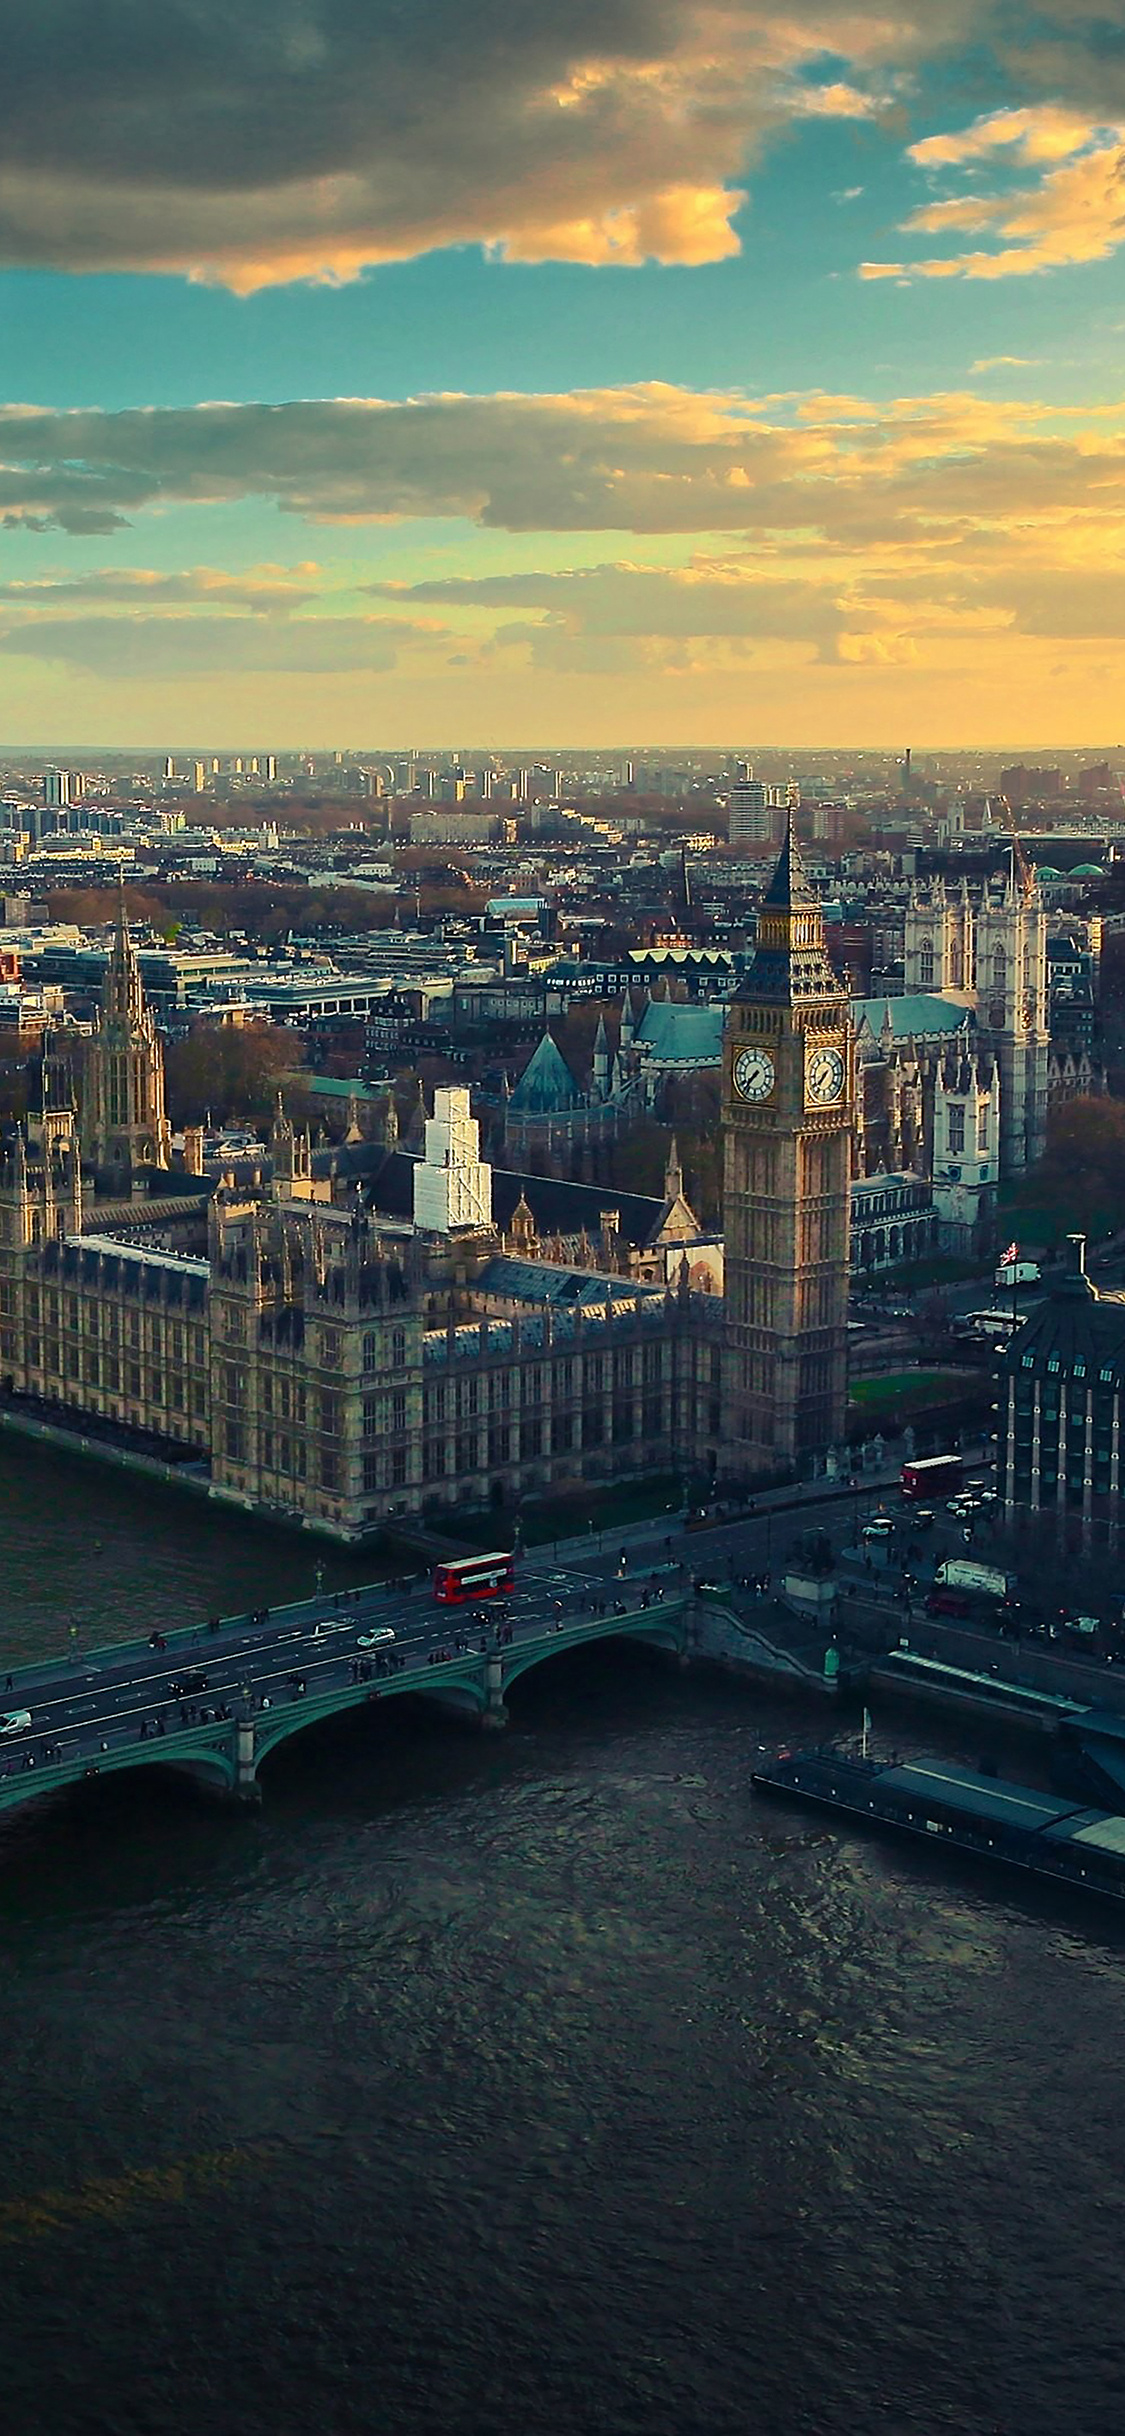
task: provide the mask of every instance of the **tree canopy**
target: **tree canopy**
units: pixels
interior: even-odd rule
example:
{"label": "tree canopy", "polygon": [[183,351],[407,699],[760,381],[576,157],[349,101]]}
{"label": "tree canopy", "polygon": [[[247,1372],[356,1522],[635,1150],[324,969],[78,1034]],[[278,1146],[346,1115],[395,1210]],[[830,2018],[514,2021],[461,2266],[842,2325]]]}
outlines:
{"label": "tree canopy", "polygon": [[257,1122],[268,1116],[282,1077],[305,1064],[302,1035],[290,1028],[263,1023],[241,1025],[197,1024],[185,1039],[170,1046],[166,1058],[166,1081],[169,1112],[174,1125],[203,1122],[209,1116],[215,1124]]}

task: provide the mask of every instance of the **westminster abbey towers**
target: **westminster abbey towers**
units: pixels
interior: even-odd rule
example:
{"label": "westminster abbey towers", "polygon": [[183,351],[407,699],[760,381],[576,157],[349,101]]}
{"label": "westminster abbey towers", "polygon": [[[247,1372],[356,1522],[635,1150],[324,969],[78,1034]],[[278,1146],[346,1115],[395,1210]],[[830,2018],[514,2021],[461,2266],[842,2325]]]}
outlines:
{"label": "westminster abbey towers", "polygon": [[1000,1173],[1005,1178],[1022,1173],[1041,1159],[1045,1147],[1048,1086],[1049,1036],[1045,911],[1034,875],[1017,840],[1011,840],[1005,874],[973,895],[965,883],[954,889],[940,879],[916,887],[906,916],[904,987],[906,994],[933,994],[961,1002],[976,1018],[976,1039],[995,1059],[1000,1081]]}

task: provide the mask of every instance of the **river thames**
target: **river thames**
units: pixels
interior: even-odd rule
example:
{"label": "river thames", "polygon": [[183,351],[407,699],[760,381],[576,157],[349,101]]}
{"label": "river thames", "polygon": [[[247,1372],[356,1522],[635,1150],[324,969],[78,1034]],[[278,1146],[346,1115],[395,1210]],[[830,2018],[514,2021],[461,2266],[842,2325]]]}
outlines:
{"label": "river thames", "polygon": [[[262,1812],[232,1816],[154,1771],[30,1807],[0,1825],[0,2222],[4,2420],[15,2436],[288,2436],[747,2436],[1118,2436],[1125,2417],[1121,2284],[1125,2236],[1125,1920],[755,1803],[748,1782],[758,1744],[819,1731],[818,1711],[612,1645],[546,1666],[517,1685],[509,1733],[481,1737],[405,1701],[311,1730],[265,1764]],[[364,1566],[0,1440],[5,1657],[65,1647],[72,1622],[91,1641],[311,1590],[318,1560],[331,1588]],[[977,1760],[981,1742],[913,1727],[914,1742]]]}

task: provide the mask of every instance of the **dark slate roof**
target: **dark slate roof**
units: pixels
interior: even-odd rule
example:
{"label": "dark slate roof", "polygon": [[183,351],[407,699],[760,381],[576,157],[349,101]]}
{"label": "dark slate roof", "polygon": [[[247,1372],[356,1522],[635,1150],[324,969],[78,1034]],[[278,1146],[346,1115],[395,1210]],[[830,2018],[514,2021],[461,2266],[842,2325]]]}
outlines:
{"label": "dark slate roof", "polygon": [[807,877],[796,838],[793,819],[790,813],[787,823],[785,840],[763,901],[764,905],[771,908],[787,907],[791,905],[812,906],[818,903]]}
{"label": "dark slate roof", "polygon": [[888,1017],[895,1042],[913,1037],[922,1041],[975,1026],[976,1016],[972,1008],[934,994],[918,993],[898,996],[851,1000],[851,1016],[857,1031],[864,1023],[877,1038],[881,1035]]}
{"label": "dark slate roof", "polygon": [[[1053,1283],[1047,1301],[1011,1336],[1000,1365],[1009,1375],[1032,1371],[1037,1376],[1073,1376],[1076,1364],[1084,1366],[1086,1384],[1125,1385],[1125,1297],[1100,1294],[1083,1272],[1071,1266]],[[1102,1381],[1101,1371],[1109,1370],[1112,1379]]]}
{"label": "dark slate roof", "polygon": [[[664,1199],[619,1191],[610,1186],[578,1183],[494,1167],[492,1176],[494,1221],[498,1229],[507,1232],[522,1196],[530,1207],[538,1232],[544,1235],[598,1234],[602,1212],[613,1209],[618,1213],[620,1235],[625,1244],[640,1248],[650,1243],[658,1228],[666,1205]],[[314,1172],[335,1174],[362,1182],[373,1210],[395,1219],[412,1219],[414,1155],[406,1150],[387,1151],[378,1145],[359,1143],[313,1155]]]}
{"label": "dark slate roof", "polygon": [[510,1107],[513,1114],[546,1115],[568,1112],[585,1105],[585,1098],[549,1030],[544,1033],[511,1094]]}
{"label": "dark slate roof", "polygon": [[721,1065],[726,1008],[722,1001],[686,1002],[656,1000],[646,1007],[636,1033],[636,1040],[650,1050],[652,1063],[657,1066],[682,1066],[693,1069]]}
{"label": "dark slate roof", "polygon": [[765,1001],[787,1005],[837,1001],[842,993],[827,953],[821,907],[804,870],[790,812],[785,841],[760,908],[753,958],[739,996],[741,1003]]}
{"label": "dark slate roof", "polygon": [[486,1262],[476,1281],[477,1289],[505,1300],[530,1303],[568,1306],[623,1301],[635,1303],[639,1295],[653,1294],[654,1289],[639,1286],[634,1280],[597,1273],[590,1273],[499,1254]]}

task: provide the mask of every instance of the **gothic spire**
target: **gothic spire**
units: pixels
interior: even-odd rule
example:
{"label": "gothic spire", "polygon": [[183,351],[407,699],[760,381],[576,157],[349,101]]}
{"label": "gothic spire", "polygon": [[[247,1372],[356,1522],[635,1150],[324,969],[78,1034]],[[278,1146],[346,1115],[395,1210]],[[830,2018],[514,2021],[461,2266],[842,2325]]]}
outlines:
{"label": "gothic spire", "polygon": [[740,997],[790,1005],[839,1000],[844,993],[828,958],[821,907],[808,879],[797,841],[792,807],[787,816],[785,840],[759,912],[754,956]]}
{"label": "gothic spire", "polygon": [[143,1013],[144,1003],[139,966],[129,929],[124,884],[121,878],[119,885],[114,940],[107,967],[103,992],[103,1015],[106,1020],[132,1025],[138,1023]]}

